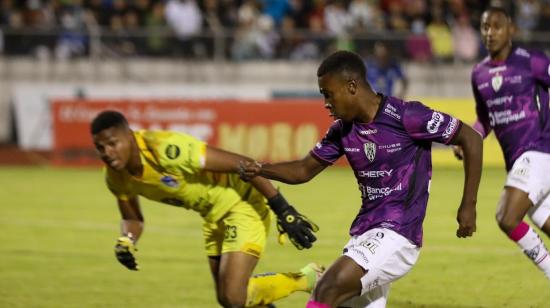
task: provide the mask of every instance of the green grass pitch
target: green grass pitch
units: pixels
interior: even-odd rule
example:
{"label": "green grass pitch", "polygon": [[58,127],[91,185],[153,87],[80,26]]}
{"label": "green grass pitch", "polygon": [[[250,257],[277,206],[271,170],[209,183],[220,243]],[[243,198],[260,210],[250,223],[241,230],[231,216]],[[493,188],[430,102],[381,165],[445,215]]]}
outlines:
{"label": "green grass pitch", "polygon": [[[23,167],[2,167],[0,171],[0,307],[217,307],[210,275],[202,245],[200,216],[192,212],[147,201],[141,202],[146,221],[146,230],[139,244],[138,259],[142,268],[141,272],[130,272],[118,264],[114,257],[112,248],[118,233],[119,215],[113,198],[104,186],[100,169],[66,169]],[[455,238],[456,225],[455,218],[462,190],[463,178],[461,169],[435,167],[431,189],[432,193],[425,222],[424,244],[419,261],[410,273],[392,286],[388,307],[550,307],[550,294],[548,281],[497,228],[493,218],[496,204],[505,176],[502,169],[485,169],[479,194],[477,234],[468,240]],[[295,270],[312,260],[329,265],[338,255],[347,240],[348,228],[359,207],[359,194],[350,169],[331,168],[311,182],[300,186],[282,186],[282,190],[290,201],[320,225],[319,239],[313,249],[299,252],[290,245],[280,246],[276,243],[274,227],[271,232],[265,257],[260,262],[256,272]],[[294,294],[278,303],[278,307],[304,307],[308,295]]]}

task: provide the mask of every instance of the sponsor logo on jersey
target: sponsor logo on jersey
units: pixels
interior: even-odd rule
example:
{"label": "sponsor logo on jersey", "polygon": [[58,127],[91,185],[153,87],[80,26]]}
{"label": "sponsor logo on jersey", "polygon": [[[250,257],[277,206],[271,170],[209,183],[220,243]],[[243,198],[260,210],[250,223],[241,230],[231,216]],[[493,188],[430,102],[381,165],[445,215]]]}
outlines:
{"label": "sponsor logo on jersey", "polygon": [[368,129],[366,130],[362,130],[358,132],[362,135],[368,135],[375,134],[377,133],[377,129]]}
{"label": "sponsor logo on jersey", "polygon": [[492,74],[498,73],[499,72],[504,71],[508,68],[505,65],[503,66],[501,66],[489,69],[489,73]]}
{"label": "sponsor logo on jersey", "polygon": [[431,118],[428,122],[426,128],[427,132],[432,134],[436,133],[441,125],[444,121],[444,117],[441,113],[434,111]]}
{"label": "sponsor logo on jersey", "polygon": [[487,106],[489,107],[501,105],[507,103],[511,103],[513,99],[513,96],[502,96],[504,97],[500,97],[493,99],[487,100]]}
{"label": "sponsor logo on jersey", "polygon": [[397,109],[393,106],[389,104],[387,104],[384,110],[384,114],[385,113],[399,120],[401,119],[401,116],[397,113]]}
{"label": "sponsor logo on jersey", "polygon": [[358,152],[361,150],[358,148],[353,148],[345,147],[344,150],[346,152]]}
{"label": "sponsor logo on jersey", "polygon": [[175,188],[179,186],[177,180],[170,176],[165,176],[161,178],[161,182],[167,186],[170,187]]}
{"label": "sponsor logo on jersey", "polygon": [[366,142],[363,147],[365,155],[370,160],[368,161],[373,162],[375,158],[376,154],[376,144],[375,144],[371,142]]}
{"label": "sponsor logo on jersey", "polygon": [[491,82],[492,87],[495,92],[498,92],[500,89],[502,85],[503,81],[503,79],[501,75],[496,75],[492,77]]}
{"label": "sponsor logo on jersey", "polygon": [[529,169],[525,167],[526,168],[519,168],[514,170],[513,173],[514,175],[522,177],[528,177],[529,175]]}
{"label": "sponsor logo on jersey", "polygon": [[487,82],[485,82],[483,83],[479,85],[478,85],[477,89],[480,90],[487,88],[489,85],[489,83]]}
{"label": "sponsor logo on jersey", "polygon": [[515,54],[521,56],[526,57],[530,57],[530,53],[526,50],[522,48],[517,48]]}
{"label": "sponsor logo on jersey", "polygon": [[458,123],[458,121],[454,116],[448,124],[443,134],[441,135],[445,138],[449,138],[456,128]]}
{"label": "sponsor logo on jersey", "polygon": [[387,153],[391,153],[403,150],[400,143],[393,143],[395,144],[384,145],[380,145],[379,144],[378,149],[385,149]]}
{"label": "sponsor logo on jersey", "polygon": [[518,113],[514,113],[510,110],[506,110],[502,111],[490,112],[488,114],[489,118],[490,126],[493,127],[496,125],[506,125],[510,123],[517,122],[526,118],[526,116],[525,109]]}
{"label": "sponsor logo on jersey", "polygon": [[357,173],[358,177],[377,178],[388,176],[391,176],[393,169],[389,169],[391,170],[376,170],[362,171],[358,171]]}
{"label": "sponsor logo on jersey", "polygon": [[361,192],[362,196],[362,198],[368,198],[368,200],[375,200],[379,198],[388,196],[391,194],[395,191],[403,191],[402,184],[401,182],[394,187],[373,187],[366,185],[359,184],[359,188]]}
{"label": "sponsor logo on jersey", "polygon": [[169,145],[168,145],[165,151],[165,155],[170,159],[176,159],[180,154],[180,149],[177,145],[171,144]]}
{"label": "sponsor logo on jersey", "polygon": [[518,84],[522,83],[522,76],[520,75],[514,75],[516,76],[512,76],[506,77],[505,76],[504,81],[509,83],[512,84]]}

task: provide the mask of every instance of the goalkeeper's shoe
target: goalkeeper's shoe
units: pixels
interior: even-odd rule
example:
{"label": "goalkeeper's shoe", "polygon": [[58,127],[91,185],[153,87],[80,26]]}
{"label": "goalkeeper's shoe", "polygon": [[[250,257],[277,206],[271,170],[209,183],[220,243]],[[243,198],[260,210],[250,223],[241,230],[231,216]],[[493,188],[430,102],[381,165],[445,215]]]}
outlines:
{"label": "goalkeeper's shoe", "polygon": [[325,267],[321,265],[314,263],[309,263],[301,269],[300,268],[300,273],[304,275],[306,277],[307,283],[307,287],[306,292],[311,293],[313,290],[317,282],[325,271]]}

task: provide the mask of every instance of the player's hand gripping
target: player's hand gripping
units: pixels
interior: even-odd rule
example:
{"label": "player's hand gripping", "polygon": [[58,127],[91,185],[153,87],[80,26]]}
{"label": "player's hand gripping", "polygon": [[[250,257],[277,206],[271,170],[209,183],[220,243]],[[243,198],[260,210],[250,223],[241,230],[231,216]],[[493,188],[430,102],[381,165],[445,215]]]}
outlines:
{"label": "player's hand gripping", "polygon": [[137,250],[133,241],[131,238],[131,233],[126,236],[122,236],[118,238],[114,249],[116,257],[119,262],[130,270],[134,270],[136,271],[140,269],[137,263],[135,258],[135,254]]}
{"label": "player's hand gripping", "polygon": [[259,163],[256,161],[253,162],[249,161],[241,161],[240,163],[239,170],[239,174],[240,178],[246,181],[248,181],[255,177],[255,176],[259,175],[262,167],[261,163]]}
{"label": "player's hand gripping", "polygon": [[277,195],[269,199],[268,202],[271,208],[277,216],[277,228],[282,237],[286,233],[291,241],[297,249],[301,250],[305,248],[308,249],[312,247],[312,243],[316,241],[316,237],[313,233],[318,231],[319,227],[313,222],[305,216],[299,213],[293,206],[289,205],[283,196],[279,192]]}
{"label": "player's hand gripping", "polygon": [[475,205],[468,205],[463,201],[461,205],[458,210],[457,217],[457,221],[459,226],[456,232],[457,237],[462,238],[468,237],[472,236],[476,229],[476,214]]}

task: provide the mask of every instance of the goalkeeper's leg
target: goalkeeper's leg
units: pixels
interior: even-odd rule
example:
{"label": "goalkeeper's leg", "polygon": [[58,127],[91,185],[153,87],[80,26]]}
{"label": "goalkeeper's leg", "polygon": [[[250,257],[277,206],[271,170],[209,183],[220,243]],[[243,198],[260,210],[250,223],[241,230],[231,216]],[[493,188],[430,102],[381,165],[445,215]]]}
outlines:
{"label": "goalkeeper's leg", "polygon": [[269,273],[257,274],[250,278],[248,285],[248,290],[247,294],[246,307],[254,307],[269,304],[277,300],[284,298],[297,291],[311,292],[316,282],[324,271],[324,268],[314,263],[310,263],[297,272],[285,273]]}
{"label": "goalkeeper's leg", "polygon": [[292,273],[267,273],[250,276],[259,259],[251,255],[240,252],[231,252],[229,253],[224,253],[221,258],[210,257],[210,264],[216,285],[216,290],[218,301],[223,307],[254,307],[267,305],[277,300],[285,297],[297,291],[311,292],[316,282],[324,270],[321,266],[311,263],[302,268],[300,271]]}

